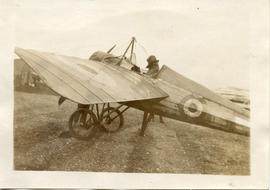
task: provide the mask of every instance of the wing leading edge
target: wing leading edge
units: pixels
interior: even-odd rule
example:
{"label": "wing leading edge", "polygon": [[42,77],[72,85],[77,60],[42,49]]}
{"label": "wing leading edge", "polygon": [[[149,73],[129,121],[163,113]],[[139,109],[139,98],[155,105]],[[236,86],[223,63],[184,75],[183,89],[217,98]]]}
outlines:
{"label": "wing leading edge", "polygon": [[144,78],[144,77],[124,68],[118,66],[105,64],[103,63],[90,60],[73,57],[58,55],[50,53],[41,52],[34,50],[27,50],[19,48],[15,48],[15,53],[29,65],[44,81],[50,88],[59,94],[75,102],[82,104],[93,104],[113,102],[123,102],[140,100],[155,99],[168,97],[168,94],[163,91]]}

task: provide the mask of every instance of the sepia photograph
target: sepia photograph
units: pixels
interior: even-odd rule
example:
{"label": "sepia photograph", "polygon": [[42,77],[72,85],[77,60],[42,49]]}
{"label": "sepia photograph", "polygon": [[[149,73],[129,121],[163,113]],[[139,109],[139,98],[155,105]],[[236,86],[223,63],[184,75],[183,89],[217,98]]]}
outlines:
{"label": "sepia photograph", "polygon": [[[56,2],[28,0],[24,2],[13,2],[12,33],[14,38],[10,55],[13,69],[11,75],[12,89],[12,121],[11,144],[12,156],[9,161],[12,172],[22,175],[27,174],[62,175],[100,175],[123,175],[127,177],[131,175],[174,175],[212,177],[231,177],[227,179],[252,178],[259,172],[254,167],[253,159],[260,156],[252,150],[264,152],[263,141],[254,146],[254,137],[259,140],[258,133],[253,131],[260,128],[254,122],[261,121],[263,130],[269,128],[263,122],[269,122],[269,118],[258,120],[254,114],[268,113],[266,110],[257,111],[254,86],[262,87],[264,83],[259,82],[262,78],[255,79],[256,70],[268,65],[265,61],[269,58],[265,50],[258,54],[260,40],[252,37],[257,35],[255,27],[260,28],[259,22],[254,25],[255,11],[254,2],[216,0],[190,1],[126,1],[62,0]],[[268,76],[266,71],[260,76]],[[231,181],[228,186],[235,187]],[[264,91],[255,91],[260,95]]]}
{"label": "sepia photograph", "polygon": [[234,175],[250,175],[250,130],[249,119],[250,115],[249,82],[248,37],[244,34],[249,22],[240,22],[245,15],[245,10],[235,17],[229,17],[221,6],[219,15],[205,7],[191,7],[184,13],[150,8],[137,11],[124,10],[116,14],[109,10],[101,15],[99,10],[67,10],[42,9],[30,11],[23,9],[17,11],[16,32],[14,70],[14,170],[46,170],[69,171],[113,172],[172,173]]}

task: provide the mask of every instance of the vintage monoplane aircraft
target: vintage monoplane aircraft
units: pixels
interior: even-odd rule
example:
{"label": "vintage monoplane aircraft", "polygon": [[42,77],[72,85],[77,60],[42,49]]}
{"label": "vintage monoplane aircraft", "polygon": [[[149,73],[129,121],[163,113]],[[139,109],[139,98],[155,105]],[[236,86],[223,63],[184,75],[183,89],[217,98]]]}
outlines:
{"label": "vintage monoplane aircraft", "polygon": [[[128,108],[132,107],[144,111],[143,119],[140,134],[143,135],[148,124],[150,114],[155,114],[190,123],[248,136],[250,132],[249,119],[249,111],[239,107],[232,102],[224,98],[205,87],[185,77],[174,71],[167,66],[163,65],[156,77],[150,77],[140,72],[136,72],[132,69],[136,65],[132,64],[133,48],[136,40],[133,37],[132,40],[122,56],[116,56],[110,53],[115,46],[105,53],[100,51],[96,52],[88,59],[65,56],[31,50],[16,48],[15,53],[31,67],[51,89],[60,95],[59,104],[68,99],[78,104],[78,109],[70,116],[69,123],[69,128],[72,135],[77,138],[82,139],[88,139],[94,135],[98,126],[100,126],[108,132],[117,132],[123,125],[123,114]],[[131,46],[131,52],[130,59],[126,58],[126,54]]]}

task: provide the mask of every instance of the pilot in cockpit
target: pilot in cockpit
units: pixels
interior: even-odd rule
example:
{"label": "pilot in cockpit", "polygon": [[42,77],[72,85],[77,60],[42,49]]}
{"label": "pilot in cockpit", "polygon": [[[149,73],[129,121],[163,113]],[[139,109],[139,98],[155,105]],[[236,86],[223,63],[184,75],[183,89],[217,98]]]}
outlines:
{"label": "pilot in cockpit", "polygon": [[[142,73],[150,77],[155,78],[157,75],[159,71],[159,59],[158,61],[154,55],[152,55],[147,58],[148,65],[145,67],[148,69],[147,72],[144,72]],[[139,66],[135,65],[131,68],[131,70],[140,74],[141,74],[141,71]]]}
{"label": "pilot in cockpit", "polygon": [[155,77],[156,77],[159,71],[159,59],[158,61],[154,55],[152,55],[147,58],[148,65],[145,67],[149,69],[148,70],[145,74],[149,76],[154,78]]}

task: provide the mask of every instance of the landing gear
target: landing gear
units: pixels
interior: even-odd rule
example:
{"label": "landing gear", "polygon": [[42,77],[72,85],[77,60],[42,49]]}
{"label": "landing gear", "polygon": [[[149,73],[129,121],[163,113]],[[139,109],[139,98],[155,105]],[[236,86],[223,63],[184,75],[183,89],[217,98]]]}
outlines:
{"label": "landing gear", "polygon": [[[74,137],[81,140],[88,140],[92,137],[94,136],[97,131],[98,127],[102,128],[105,132],[111,133],[119,131],[123,125],[124,123],[123,112],[127,110],[129,108],[128,106],[121,111],[120,112],[120,108],[125,105],[120,105],[117,107],[112,107],[108,104],[103,104],[102,106],[102,110],[100,111],[100,107],[98,104],[94,105],[83,105],[79,104],[77,109],[71,116],[69,120],[69,126],[70,134]],[[96,107],[96,109],[93,108]]]}
{"label": "landing gear", "polygon": [[113,107],[109,107],[105,109],[104,109],[101,114],[101,123],[100,123],[103,128],[106,132],[113,133],[118,131],[123,125],[124,120],[123,116],[119,110]]}
{"label": "landing gear", "polygon": [[[116,107],[112,107],[108,104],[103,104],[101,111],[99,105],[97,104],[95,105],[78,105],[78,109],[72,114],[69,120],[69,126],[70,134],[74,137],[78,139],[84,140],[88,140],[93,137],[99,128],[103,129],[104,132],[113,133],[119,131],[122,127],[124,123],[123,113],[130,107],[126,106],[121,112],[120,108],[126,105],[120,105]],[[143,120],[140,132],[140,136],[144,136],[145,131],[151,118],[151,113],[145,111],[143,115]]]}
{"label": "landing gear", "polygon": [[98,121],[96,116],[91,110],[85,109],[78,109],[72,114],[69,120],[69,126],[70,134],[74,137],[83,140],[87,140],[94,136],[97,130]]}

